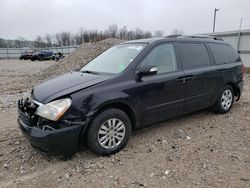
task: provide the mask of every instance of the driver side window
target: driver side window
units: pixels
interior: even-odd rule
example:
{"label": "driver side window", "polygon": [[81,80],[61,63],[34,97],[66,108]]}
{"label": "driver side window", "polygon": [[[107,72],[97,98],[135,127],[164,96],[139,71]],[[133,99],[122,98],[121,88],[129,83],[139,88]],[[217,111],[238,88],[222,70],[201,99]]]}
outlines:
{"label": "driver side window", "polygon": [[159,45],[154,48],[147,55],[142,61],[140,67],[151,65],[157,66],[158,70],[157,74],[173,72],[177,70],[177,64],[175,52],[173,44],[162,44],[160,45]]}

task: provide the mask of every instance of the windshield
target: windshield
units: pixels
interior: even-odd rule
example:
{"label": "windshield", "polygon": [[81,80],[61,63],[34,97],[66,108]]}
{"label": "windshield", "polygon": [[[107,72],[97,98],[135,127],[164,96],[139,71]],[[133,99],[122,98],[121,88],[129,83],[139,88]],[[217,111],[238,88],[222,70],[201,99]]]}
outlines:
{"label": "windshield", "polygon": [[109,73],[114,74],[122,72],[134,59],[142,50],[147,45],[145,44],[123,44],[121,45],[115,46],[109,49],[94,59],[82,68],[81,71],[89,71],[105,73]]}

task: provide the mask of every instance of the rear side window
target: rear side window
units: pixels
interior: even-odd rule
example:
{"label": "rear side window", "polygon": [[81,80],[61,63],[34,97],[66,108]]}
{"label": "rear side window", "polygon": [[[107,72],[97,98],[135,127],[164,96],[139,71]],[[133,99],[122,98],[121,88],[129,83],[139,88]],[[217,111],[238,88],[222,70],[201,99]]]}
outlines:
{"label": "rear side window", "polygon": [[234,62],[239,61],[240,58],[236,50],[234,50],[231,46],[223,44],[209,43],[208,44],[208,45],[212,52],[215,60],[216,65],[217,64],[222,64]]}
{"label": "rear side window", "polygon": [[210,60],[208,52],[205,45],[201,43],[181,43],[180,45],[182,64],[183,68],[186,69],[198,67],[201,67],[210,65]]}

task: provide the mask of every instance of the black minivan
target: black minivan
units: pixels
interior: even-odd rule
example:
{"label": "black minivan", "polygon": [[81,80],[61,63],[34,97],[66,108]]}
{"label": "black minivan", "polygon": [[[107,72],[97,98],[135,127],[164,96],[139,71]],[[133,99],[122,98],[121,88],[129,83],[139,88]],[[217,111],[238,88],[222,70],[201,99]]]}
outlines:
{"label": "black minivan", "polygon": [[94,59],[79,70],[65,74],[43,83],[33,88],[30,99],[20,99],[18,103],[19,114],[18,121],[21,130],[33,146],[44,151],[55,151],[74,152],[84,143],[95,153],[103,155],[114,154],[123,148],[127,143],[132,130],[151,124],[159,122],[185,114],[209,107],[213,107],[216,112],[223,114],[229,112],[235,100],[239,100],[243,87],[245,72],[245,68],[237,51],[221,39],[207,36],[172,36],[159,39],[147,39],[125,42],[109,49]]}

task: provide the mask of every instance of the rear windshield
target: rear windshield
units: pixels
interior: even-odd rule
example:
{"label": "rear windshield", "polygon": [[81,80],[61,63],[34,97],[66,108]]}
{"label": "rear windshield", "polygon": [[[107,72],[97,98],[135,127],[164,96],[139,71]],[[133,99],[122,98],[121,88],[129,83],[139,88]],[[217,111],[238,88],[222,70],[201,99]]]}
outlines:
{"label": "rear windshield", "polygon": [[216,65],[217,64],[222,64],[235,62],[240,61],[240,57],[237,51],[230,46],[231,45],[222,44],[212,43],[208,43],[208,45],[212,52],[215,60]]}

